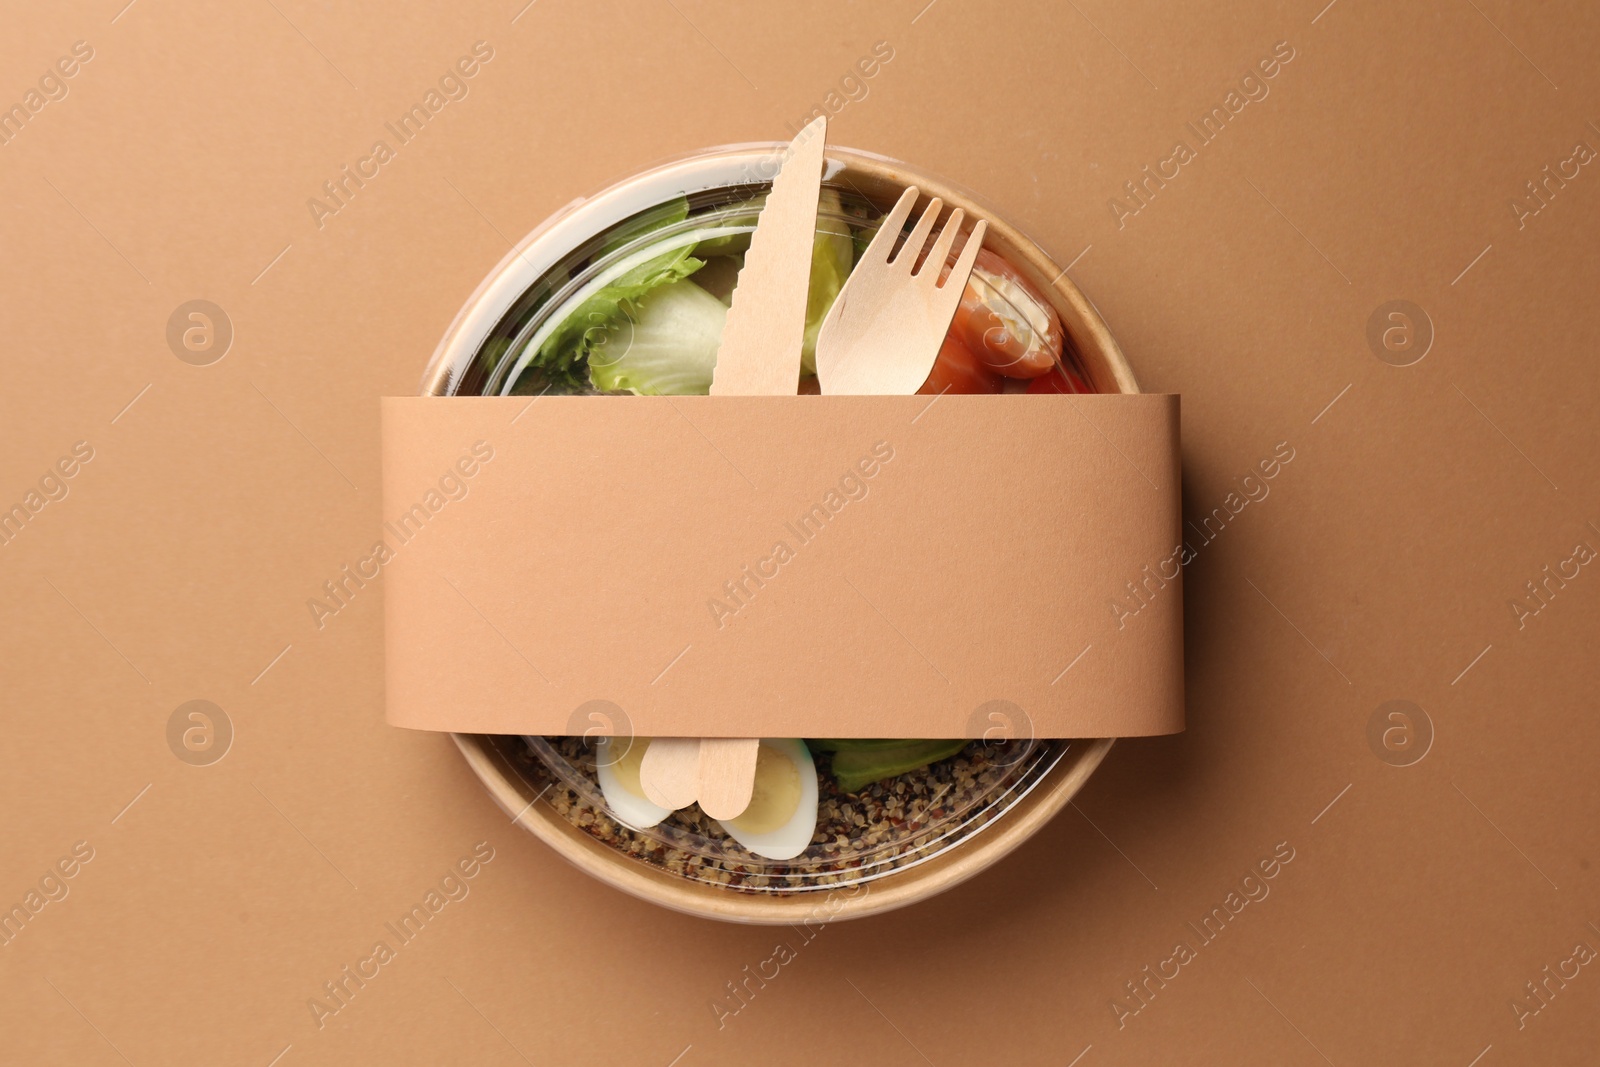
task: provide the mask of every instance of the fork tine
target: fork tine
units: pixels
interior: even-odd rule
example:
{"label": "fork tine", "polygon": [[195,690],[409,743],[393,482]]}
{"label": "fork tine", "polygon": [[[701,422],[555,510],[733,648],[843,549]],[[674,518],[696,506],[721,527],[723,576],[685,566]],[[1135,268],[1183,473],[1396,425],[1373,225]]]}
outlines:
{"label": "fork tine", "polygon": [[942,209],[943,203],[941,198],[935,197],[930,200],[894,261],[894,266],[908,274],[912,272]]}
{"label": "fork tine", "polygon": [[883,263],[887,263],[907,219],[919,195],[918,187],[910,186],[904,190],[898,201],[880,221],[879,227],[861,257],[861,261],[876,260]]}
{"label": "fork tine", "polygon": [[965,243],[959,257],[950,274],[946,284],[958,283],[964,289],[966,281],[970,276],[988,226],[986,220],[979,219]]}
{"label": "fork tine", "polygon": [[936,283],[946,262],[955,237],[959,233],[964,216],[964,209],[956,208],[951,213],[924,261],[922,269],[918,274],[919,277],[926,275],[932,278]]}

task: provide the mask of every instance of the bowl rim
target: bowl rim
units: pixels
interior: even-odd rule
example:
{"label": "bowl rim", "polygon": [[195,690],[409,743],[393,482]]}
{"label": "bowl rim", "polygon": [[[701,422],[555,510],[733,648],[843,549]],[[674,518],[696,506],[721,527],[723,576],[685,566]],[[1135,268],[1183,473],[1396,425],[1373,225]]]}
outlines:
{"label": "bowl rim", "polygon": [[[884,913],[928,898],[971,878],[1013,851],[1069,803],[1111,750],[1115,738],[1073,739],[1057,765],[1014,805],[947,852],[873,881],[834,909],[825,902],[854,887],[779,895],[737,892],[663,871],[596,839],[547,806],[506,755],[495,735],[451,734],[458,749],[501,810],[569,862],[597,880],[643,900],[697,917],[760,925],[802,923],[822,908],[831,922]],[[426,366],[421,384],[421,395],[448,395],[493,330],[531,285],[572,248],[645,207],[670,197],[748,183],[782,141],[708,149],[649,168],[593,196],[572,201],[532,230],[500,260],[457,313]],[[906,186],[917,185],[922,203],[933,197],[990,223],[985,244],[1020,269],[1053,304],[1096,392],[1140,392],[1131,367],[1097,309],[1038,244],[966,189],[905,163],[875,153],[829,145],[824,179],[842,182],[882,209],[888,207]]]}
{"label": "bowl rim", "polygon": [[[499,808],[518,825],[532,833],[572,865],[605,884],[637,898],[687,915],[751,925],[792,925],[826,912],[832,922],[881,914],[922,901],[971,878],[1011,853],[1065,807],[1099,766],[1115,742],[1113,738],[1073,740],[1060,762],[1037,786],[1011,808],[950,850],[918,865],[851,886],[778,895],[736,892],[688,879],[634,859],[595,838],[537,801],[543,797],[516,769],[493,735],[451,734],[452,739]],[[848,897],[838,908],[828,906],[829,899],[840,895]]]}

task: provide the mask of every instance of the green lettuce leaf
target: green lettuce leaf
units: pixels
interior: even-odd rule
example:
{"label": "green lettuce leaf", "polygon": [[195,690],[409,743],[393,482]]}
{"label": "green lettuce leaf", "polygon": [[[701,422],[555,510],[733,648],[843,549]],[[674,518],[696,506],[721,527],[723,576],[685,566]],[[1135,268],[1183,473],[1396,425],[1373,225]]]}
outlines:
{"label": "green lettuce leaf", "polygon": [[823,188],[819,200],[817,231],[813,246],[806,320],[802,349],[802,374],[815,374],[815,349],[821,325],[844,284],[854,264],[854,247],[851,227],[840,218],[844,212],[838,193],[832,189]]}
{"label": "green lettuce leaf", "polygon": [[708,394],[728,308],[722,302],[688,279],[658,286],[632,303],[623,320],[601,331],[590,343],[588,366],[594,386],[604,391],[626,391],[641,395],[701,395]]}
{"label": "green lettuce leaf", "polygon": [[909,739],[807,739],[807,745],[816,750],[831,754],[831,770],[839,789],[847,793],[857,792],[876,781],[912,772],[939,760],[951,757],[962,751],[969,743],[962,739],[913,740]]}
{"label": "green lettuce leaf", "polygon": [[[523,376],[564,391],[581,391],[590,384],[584,365],[596,344],[636,313],[640,300],[653,291],[686,278],[703,266],[703,261],[692,256],[693,244],[686,242],[640,264],[564,311],[560,324],[545,339],[524,370]],[[598,254],[602,256],[645,237],[653,231],[682,221],[688,216],[688,200],[682,198],[639,216],[610,237]],[[524,384],[520,379],[514,393]]]}

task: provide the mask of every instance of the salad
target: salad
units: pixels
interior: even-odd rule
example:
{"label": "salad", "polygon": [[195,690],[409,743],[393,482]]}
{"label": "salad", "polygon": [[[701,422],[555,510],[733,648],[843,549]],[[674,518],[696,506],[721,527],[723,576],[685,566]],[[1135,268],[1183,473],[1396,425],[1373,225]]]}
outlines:
{"label": "salad", "polygon": [[[573,255],[508,315],[486,344],[466,390],[515,395],[563,394],[667,396],[708,394],[723,327],[764,196],[757,192],[731,202],[694,205],[683,197],[640,213]],[[722,833],[756,856],[787,862],[806,850],[818,835],[819,803],[848,803],[885,783],[955,759],[978,743],[960,739],[817,739],[762,740],[752,804],[744,814],[718,824]],[[1058,314],[1022,272],[987,247],[981,252],[921,394],[1092,392],[1076,366]],[[815,347],[820,326],[877,227],[878,213],[865,202],[825,186],[820,194],[798,393],[816,394]],[[678,815],[644,797],[638,768],[650,739],[635,738],[628,745],[606,740],[583,751],[610,814],[627,828],[644,832]],[[537,752],[550,749],[541,739],[528,739]],[[827,779],[819,801],[818,771]]]}
{"label": "salad", "polygon": [[[547,292],[556,307],[525,337],[507,332],[489,341],[485,362],[497,391],[515,394],[705,395],[709,392],[721,331],[763,198],[758,195],[739,203],[692,212],[686,197],[639,214],[568,267],[569,283]],[[1022,273],[990,249],[982,250],[922,393],[1091,392],[1068,357],[1060,317]],[[838,191],[825,187],[820,196],[817,233],[813,245],[799,393],[816,393],[815,344],[823,320],[877,226],[866,207],[846,207]]]}

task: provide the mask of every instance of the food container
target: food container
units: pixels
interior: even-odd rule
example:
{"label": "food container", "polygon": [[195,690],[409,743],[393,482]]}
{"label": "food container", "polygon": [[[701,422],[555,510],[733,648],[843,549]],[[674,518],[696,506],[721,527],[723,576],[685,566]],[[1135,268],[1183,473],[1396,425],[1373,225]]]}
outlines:
{"label": "food container", "polygon": [[[776,864],[745,853],[691,807],[651,830],[631,830],[608,811],[595,778],[596,745],[582,735],[593,724],[626,737],[626,724],[608,720],[620,711],[599,708],[574,716],[571,738],[453,733],[458,747],[502,810],[568,860],[612,887],[678,911],[730,921],[777,924],[860,917],[922,900],[977,874],[1018,846],[1067,804],[1109,751],[1113,739],[1061,740],[1016,736],[992,743],[973,741],[960,754],[857,795],[836,795],[824,781],[818,843],[794,860]],[[523,240],[484,281],[447,332],[424,375],[422,394],[440,396],[499,392],[517,344],[535,330],[575,268],[580,272],[608,234],[627,221],[686,195],[693,209],[738,202],[762,191],[776,144],[721,148],[652,169],[565,209]],[[984,246],[1018,269],[1053,306],[1064,326],[1067,359],[1091,392],[1139,392],[1133,374],[1099,314],[1044,251],[961,189],[890,159],[857,150],[829,147],[823,184],[838,192],[848,222],[867,204],[881,215],[909,184],[990,224]],[[826,210],[819,215],[819,232],[831,224]]]}

